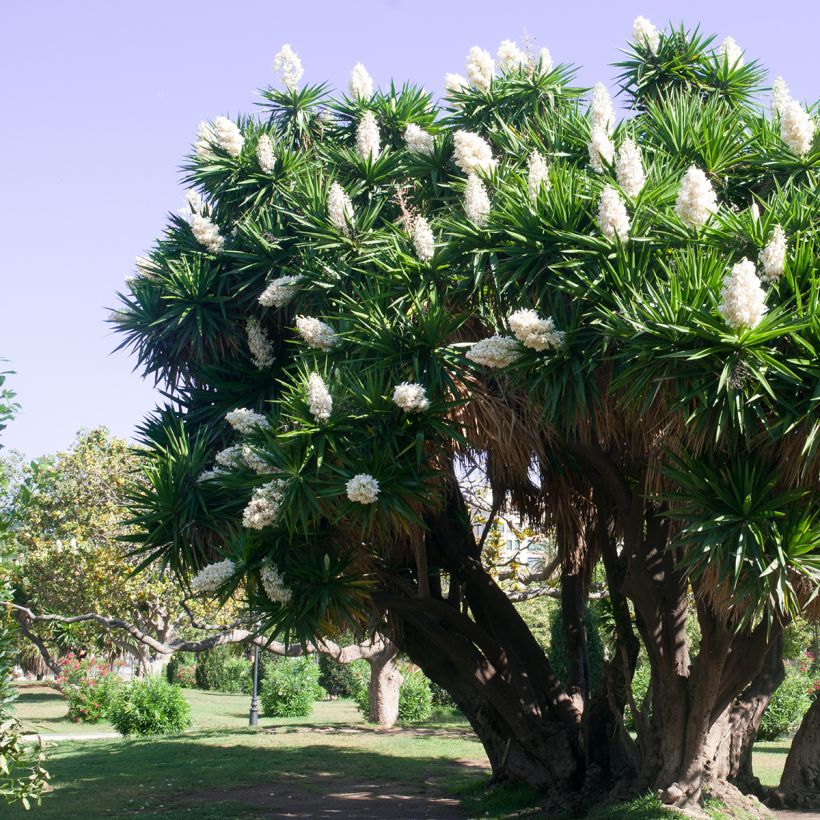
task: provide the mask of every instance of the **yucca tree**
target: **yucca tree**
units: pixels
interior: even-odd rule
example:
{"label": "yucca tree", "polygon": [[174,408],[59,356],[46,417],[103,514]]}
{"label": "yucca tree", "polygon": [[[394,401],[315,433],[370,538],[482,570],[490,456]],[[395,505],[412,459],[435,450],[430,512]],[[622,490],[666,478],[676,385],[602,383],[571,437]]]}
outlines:
{"label": "yucca tree", "polygon": [[[472,52],[471,81],[452,80],[443,108],[411,84],[374,93],[361,69],[353,70],[350,94],[331,98],[324,86],[298,88],[299,66],[284,52],[286,90],[265,89],[261,116],[205,125],[185,175],[197,193],[141,263],[114,321],[143,368],[165,388],[171,403],[143,425],[149,490],[134,499],[146,561],[163,561],[185,577],[206,568],[194,586],[226,597],[241,587],[269,634],[307,642],[341,629],[384,629],[457,702],[484,744],[495,775],[544,787],[557,804],[574,804],[601,790],[658,788],[668,803],[695,806],[705,790],[731,794],[756,728],[743,692],[776,686],[779,636],[792,618],[815,610],[820,568],[818,509],[818,190],[820,155],[811,117],[779,84],[775,113],[758,105],[763,70],[695,31],[658,32],[644,22],[619,68],[629,115],[616,125],[605,90],[573,87],[573,69],[502,44],[494,77],[489,55]],[[562,606],[570,650],[569,679],[560,681],[517,610],[483,566],[458,480],[468,465],[484,470],[496,502],[552,533],[562,554]],[[601,691],[590,691],[584,672],[584,611],[591,572],[600,561],[605,569],[616,639]],[[633,703],[630,682],[641,643],[652,667],[651,696],[644,705]],[[696,612],[702,639],[694,658],[685,630],[689,610]],[[637,741],[623,729],[626,704],[636,716]]]}

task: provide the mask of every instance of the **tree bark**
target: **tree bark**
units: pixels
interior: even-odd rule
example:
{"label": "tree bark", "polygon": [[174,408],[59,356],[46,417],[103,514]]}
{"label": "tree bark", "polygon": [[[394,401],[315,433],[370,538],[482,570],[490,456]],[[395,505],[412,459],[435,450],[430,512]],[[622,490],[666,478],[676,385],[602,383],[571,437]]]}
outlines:
{"label": "tree bark", "polygon": [[790,806],[796,808],[820,810],[820,698],[816,698],[805,715],[791,745],[779,786],[773,796],[773,804]]}
{"label": "tree bark", "polygon": [[398,653],[398,649],[392,641],[385,640],[383,648],[366,658],[370,666],[369,695],[369,721],[385,729],[392,728],[398,720],[400,689],[403,678],[396,661]]}

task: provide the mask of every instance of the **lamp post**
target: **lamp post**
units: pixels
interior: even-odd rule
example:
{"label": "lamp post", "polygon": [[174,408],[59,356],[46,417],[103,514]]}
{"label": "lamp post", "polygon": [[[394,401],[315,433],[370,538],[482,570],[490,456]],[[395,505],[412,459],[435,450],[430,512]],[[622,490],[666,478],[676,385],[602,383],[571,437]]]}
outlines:
{"label": "lamp post", "polygon": [[258,725],[258,678],[259,650],[258,646],[254,643],[253,673],[252,671],[252,694],[249,719],[249,726],[253,727]]}

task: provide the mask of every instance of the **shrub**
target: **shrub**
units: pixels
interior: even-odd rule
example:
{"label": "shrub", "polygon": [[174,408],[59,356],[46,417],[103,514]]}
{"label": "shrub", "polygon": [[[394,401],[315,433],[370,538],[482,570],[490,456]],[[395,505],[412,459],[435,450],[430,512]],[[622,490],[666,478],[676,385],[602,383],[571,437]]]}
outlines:
{"label": "shrub", "polygon": [[116,729],[124,736],[135,735],[149,735],[178,732],[190,726],[190,708],[179,687],[168,683],[164,677],[157,676],[135,679],[120,687],[109,711],[109,719]]}
{"label": "shrub", "polygon": [[186,652],[173,653],[164,670],[165,676],[169,683],[175,683],[189,688],[196,686],[195,675],[196,657],[194,653]]}
{"label": "shrub", "polygon": [[309,715],[315,701],[325,693],[319,683],[319,666],[314,657],[286,658],[277,663],[267,665],[265,676],[261,686],[260,696],[264,715],[271,717],[301,717]]}
{"label": "shrub", "polygon": [[355,676],[350,664],[343,664],[339,663],[329,656],[321,654],[318,661],[320,673],[319,683],[327,693],[333,697],[352,697],[356,686]]}
{"label": "shrub", "polygon": [[196,661],[195,678],[196,686],[201,689],[229,693],[239,693],[245,691],[249,691],[250,671],[251,664],[243,658],[237,656],[231,651],[231,647],[224,646],[199,653]]}
{"label": "shrub", "polygon": [[[420,722],[429,718],[432,712],[432,698],[431,683],[422,672],[415,667],[403,663],[399,665],[403,680],[399,695],[398,721],[403,722]],[[369,664],[362,660],[351,664],[356,686],[353,695],[359,709],[367,721],[369,717],[370,709],[369,687],[370,673]]]}
{"label": "shrub", "polygon": [[805,665],[789,665],[785,679],[773,695],[763,714],[757,736],[758,740],[777,740],[787,735],[796,729],[811,704],[813,685],[812,677]]}
{"label": "shrub", "polygon": [[458,709],[457,705],[451,694],[445,689],[433,681],[428,681],[431,692],[432,705],[437,708],[445,708]]}
{"label": "shrub", "polygon": [[60,672],[56,680],[68,703],[68,718],[76,722],[97,723],[106,717],[114,697],[122,682],[110,669],[107,665],[100,664],[94,657],[79,659],[72,653],[59,660]]}

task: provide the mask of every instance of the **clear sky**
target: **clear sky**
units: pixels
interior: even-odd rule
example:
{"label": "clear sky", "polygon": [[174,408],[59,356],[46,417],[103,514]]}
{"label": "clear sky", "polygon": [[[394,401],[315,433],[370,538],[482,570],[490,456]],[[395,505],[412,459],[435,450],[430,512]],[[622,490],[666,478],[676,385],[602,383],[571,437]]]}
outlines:
{"label": "clear sky", "polygon": [[4,125],[0,132],[3,186],[0,201],[0,353],[18,373],[9,382],[18,392],[23,411],[3,434],[3,443],[33,456],[68,446],[79,428],[103,424],[126,438],[157,399],[151,385],[142,381],[125,353],[111,354],[116,342],[105,322],[136,256],[148,248],[162,227],[167,212],[182,207],[178,168],[201,120],[253,110],[256,89],[272,81],[271,60],[283,42],[290,42],[304,62],[306,82],[327,80],[344,88],[350,68],[361,60],[379,84],[410,79],[433,91],[441,90],[445,71],[464,73],[464,55],[476,43],[494,53],[501,39],[533,38],[537,47],[548,46],[556,62],[580,64],[580,83],[612,82],[616,60],[638,13],[658,24],[681,21],[722,37],[730,33],[747,52],[786,79],[795,97],[813,100],[820,96],[817,41],[820,7],[815,0],[782,0],[778,3],[730,0],[598,2],[416,0],[264,2],[257,0],[141,0],[127,3],[108,0],[10,0],[5,4],[0,39],[0,84]]}

